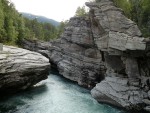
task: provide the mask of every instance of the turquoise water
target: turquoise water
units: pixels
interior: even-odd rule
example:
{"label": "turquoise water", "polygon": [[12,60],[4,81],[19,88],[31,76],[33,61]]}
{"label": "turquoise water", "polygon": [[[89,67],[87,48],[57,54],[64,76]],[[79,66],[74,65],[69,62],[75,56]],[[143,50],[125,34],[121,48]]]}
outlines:
{"label": "turquoise water", "polygon": [[42,83],[37,84],[37,86],[29,90],[22,93],[17,94],[9,98],[1,100],[0,103],[0,113],[126,113],[123,111],[119,110],[107,105],[101,104],[100,104],[91,97],[90,92],[89,90],[82,88],[74,83],[71,82],[59,76],[52,74],[50,74],[47,80],[40,82]]}

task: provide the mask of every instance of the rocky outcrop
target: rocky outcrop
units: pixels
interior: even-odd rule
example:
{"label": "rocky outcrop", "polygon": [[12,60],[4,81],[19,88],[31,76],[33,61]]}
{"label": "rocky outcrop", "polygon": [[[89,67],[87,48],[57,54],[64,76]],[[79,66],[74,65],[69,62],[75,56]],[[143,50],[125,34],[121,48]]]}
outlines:
{"label": "rocky outcrop", "polygon": [[0,92],[1,92],[0,94],[13,93],[17,91],[26,89],[30,87],[40,81],[46,79],[49,72],[50,67],[49,60],[40,54],[35,52],[33,52],[23,49],[15,47],[9,46],[3,46],[3,51],[0,51]]}
{"label": "rocky outcrop", "polygon": [[59,72],[65,77],[71,80],[76,81],[79,83],[77,84],[87,87],[92,87],[102,79],[103,79],[104,75],[105,69],[104,65],[102,61],[102,57],[99,50],[98,50],[94,44],[94,39],[93,41],[92,33],[90,27],[90,23],[89,19],[85,18],[77,17],[73,17],[75,18],[71,18],[69,22],[67,27],[66,27],[64,32],[61,37],[61,39],[56,41],[52,43],[53,49],[51,52],[51,56],[49,57],[52,62],[57,65]]}
{"label": "rocky outcrop", "polygon": [[[102,61],[102,57],[100,52],[95,46],[91,30],[91,24],[88,18],[76,17],[72,18],[71,18],[65,30],[60,39],[57,40],[48,45],[52,47],[49,47],[47,50],[50,52],[46,52],[46,46],[45,44],[45,48],[41,48],[38,46],[42,45],[37,43],[39,42],[33,42],[35,43],[31,45],[36,45],[35,48],[39,48],[36,50],[49,58],[52,65],[54,64],[57,69],[58,69],[60,74],[61,74],[65,77],[73,81],[76,81],[80,85],[91,88],[95,86],[95,84],[101,81],[104,77],[105,70],[106,70],[104,65]],[[29,48],[31,51],[29,44],[33,41],[26,41],[28,40],[22,42],[25,48]],[[31,49],[34,50],[36,49]]]}
{"label": "rocky outcrop", "polygon": [[[110,0],[101,0],[101,2],[97,3],[86,3],[86,4],[90,9],[91,20],[93,21],[92,24],[93,22],[92,30],[94,33],[94,36],[95,42],[100,50],[109,49],[116,49],[121,51],[132,50],[144,50],[146,49],[146,45],[144,41],[143,43],[144,38],[141,37],[142,34],[135,23],[124,16],[122,10],[114,6],[113,2]],[[97,29],[99,30],[94,30]],[[97,32],[94,31],[99,31]]]}
{"label": "rocky outcrop", "polygon": [[[91,2],[86,4],[90,9],[89,13],[89,17],[77,17],[71,18],[65,30],[60,39],[57,40],[50,43],[40,43],[36,41],[24,41],[23,44],[25,48],[39,52],[46,56],[50,59],[51,64],[55,65],[55,66],[63,76],[71,80],[76,81],[80,85],[93,88],[91,87],[96,86],[92,89],[91,93],[94,98],[100,102],[104,102],[129,109],[134,109],[138,110],[143,109],[150,111],[150,106],[149,102],[150,96],[150,68],[149,61],[150,63],[149,44],[150,40],[143,38],[141,33],[139,29],[135,23],[127,18],[123,15],[123,11],[115,6],[112,0],[102,0],[98,3]],[[28,44],[32,42],[32,46]]]}
{"label": "rocky outcrop", "polygon": [[[106,74],[106,76],[104,80],[98,84],[96,86],[91,92],[92,96],[100,102],[103,102],[119,106],[120,107],[124,107],[128,109],[134,109],[138,110],[143,109],[143,107],[148,103],[143,103],[143,99],[148,99],[148,91],[150,87],[149,81],[149,77],[145,76],[150,76],[149,73],[150,69],[148,65],[147,66],[148,62],[147,49],[148,44],[142,36],[141,32],[140,31],[135,23],[124,16],[122,10],[116,7],[112,1],[113,0],[102,0],[98,3],[86,3],[86,4],[90,9],[90,16],[92,24],[92,30],[95,42],[95,43],[100,51],[102,51],[104,55],[105,65],[107,69]],[[141,62],[145,62],[145,67],[144,64],[144,63]]]}

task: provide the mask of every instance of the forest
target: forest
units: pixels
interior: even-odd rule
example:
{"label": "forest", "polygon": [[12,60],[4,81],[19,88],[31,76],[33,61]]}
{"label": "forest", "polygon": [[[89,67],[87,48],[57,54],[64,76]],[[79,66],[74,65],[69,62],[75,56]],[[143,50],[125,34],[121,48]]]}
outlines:
{"label": "forest", "polygon": [[46,23],[38,22],[36,19],[30,20],[29,19],[24,17],[20,14],[18,12],[15,8],[13,4],[8,0],[0,0],[0,43],[4,43],[10,45],[19,45],[21,41],[23,38],[30,39],[36,39],[40,40],[49,41],[53,39],[58,37],[61,33],[60,33],[62,30],[58,28],[62,28],[64,24],[62,21],[60,24],[60,26],[56,27],[53,25],[49,23]]}

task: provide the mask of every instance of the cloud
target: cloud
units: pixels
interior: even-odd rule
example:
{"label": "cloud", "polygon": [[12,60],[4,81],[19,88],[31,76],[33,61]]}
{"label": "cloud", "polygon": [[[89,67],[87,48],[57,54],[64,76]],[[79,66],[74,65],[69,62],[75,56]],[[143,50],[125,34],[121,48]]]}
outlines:
{"label": "cloud", "polygon": [[16,8],[19,12],[25,12],[38,15],[45,16],[49,18],[56,19],[54,20],[60,21],[69,19],[70,17],[74,16],[76,10],[78,6],[83,6],[84,4],[87,0],[11,0],[14,4]]}

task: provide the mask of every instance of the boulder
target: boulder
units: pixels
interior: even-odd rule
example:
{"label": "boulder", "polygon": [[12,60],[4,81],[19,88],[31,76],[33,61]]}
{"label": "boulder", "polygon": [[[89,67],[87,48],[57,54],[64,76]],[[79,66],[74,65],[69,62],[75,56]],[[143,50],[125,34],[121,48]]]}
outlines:
{"label": "boulder", "polygon": [[103,81],[96,85],[96,87],[91,90],[91,93],[94,98],[100,102],[103,102],[115,105],[115,106],[122,107],[126,108],[130,110],[131,109],[142,109],[141,103],[142,105],[143,103],[142,99],[145,97],[146,92],[142,91],[139,87],[131,86],[128,85],[128,78],[118,77],[106,77]]}
{"label": "boulder", "polygon": [[31,51],[15,47],[9,46],[5,46],[4,44],[3,49],[4,50],[0,52],[0,92],[1,92],[0,94],[5,93],[7,92],[12,93],[17,91],[26,89],[32,86],[42,80],[46,79],[49,73],[50,68],[50,64],[48,59],[40,54],[35,52],[31,52]]}

